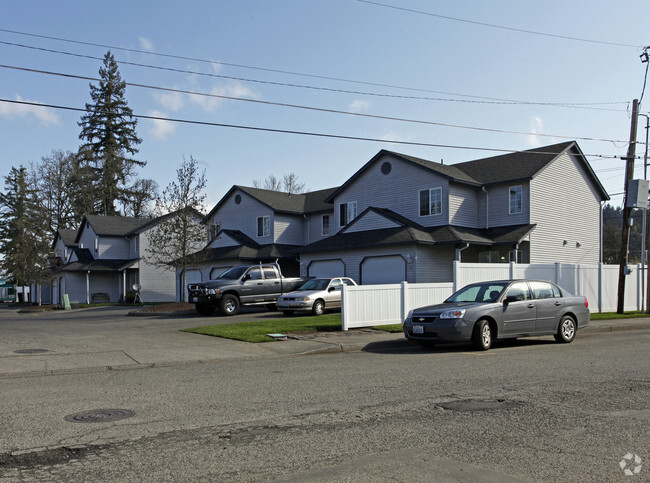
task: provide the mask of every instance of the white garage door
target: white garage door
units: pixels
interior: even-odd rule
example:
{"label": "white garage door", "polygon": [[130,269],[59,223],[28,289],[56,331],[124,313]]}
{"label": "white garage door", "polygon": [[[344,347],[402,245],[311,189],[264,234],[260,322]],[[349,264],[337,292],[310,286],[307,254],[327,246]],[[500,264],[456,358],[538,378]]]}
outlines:
{"label": "white garage door", "polygon": [[362,263],[361,269],[362,273],[361,281],[364,285],[377,284],[381,284],[400,283],[406,280],[406,267],[405,260],[399,255],[393,256],[383,256],[366,258]]}
{"label": "white garage door", "polygon": [[[186,285],[185,287],[190,284],[193,283],[201,282],[201,272],[198,270],[189,270],[187,271],[186,280]],[[187,288],[186,287],[185,289],[185,301],[187,301],[188,294],[187,293]],[[182,279],[181,277],[180,283],[182,284]],[[182,293],[182,289],[181,292],[179,293]]]}
{"label": "white garage door", "polygon": [[322,261],[315,261],[310,264],[308,270],[308,275],[316,277],[339,277],[345,275],[345,266],[341,260],[326,260]]}

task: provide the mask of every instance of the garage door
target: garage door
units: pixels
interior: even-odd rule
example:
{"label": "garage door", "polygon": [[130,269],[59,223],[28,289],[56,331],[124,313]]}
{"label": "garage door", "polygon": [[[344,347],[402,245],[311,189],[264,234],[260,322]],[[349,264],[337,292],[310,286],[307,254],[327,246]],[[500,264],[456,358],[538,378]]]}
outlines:
{"label": "garage door", "polygon": [[331,260],[315,261],[310,264],[308,270],[308,275],[316,277],[339,277],[345,275],[345,267],[342,261],[340,260]]}
{"label": "garage door", "polygon": [[362,275],[361,280],[363,285],[378,284],[400,283],[406,280],[406,266],[405,261],[400,255],[391,256],[369,257],[364,260],[361,267]]}
{"label": "garage door", "polygon": [[[186,280],[186,286],[192,283],[202,282],[201,281],[201,272],[198,270],[189,270],[187,271]],[[185,291],[185,296],[186,300],[184,301],[187,301],[187,288]],[[182,279],[181,277],[180,283],[182,284]],[[182,293],[182,289],[181,292],[179,293]]]}

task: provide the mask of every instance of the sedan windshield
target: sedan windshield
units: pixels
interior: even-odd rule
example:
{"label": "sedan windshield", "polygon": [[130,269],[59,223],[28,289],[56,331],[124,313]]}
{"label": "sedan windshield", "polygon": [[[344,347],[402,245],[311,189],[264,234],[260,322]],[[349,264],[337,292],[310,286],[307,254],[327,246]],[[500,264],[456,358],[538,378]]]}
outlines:
{"label": "sedan windshield", "polygon": [[480,302],[487,303],[496,302],[506,288],[509,284],[507,282],[499,283],[492,282],[488,283],[484,283],[468,285],[457,292],[447,299],[444,303],[473,302]]}
{"label": "sedan windshield", "polygon": [[330,282],[331,279],[312,279],[303,284],[298,290],[325,290]]}

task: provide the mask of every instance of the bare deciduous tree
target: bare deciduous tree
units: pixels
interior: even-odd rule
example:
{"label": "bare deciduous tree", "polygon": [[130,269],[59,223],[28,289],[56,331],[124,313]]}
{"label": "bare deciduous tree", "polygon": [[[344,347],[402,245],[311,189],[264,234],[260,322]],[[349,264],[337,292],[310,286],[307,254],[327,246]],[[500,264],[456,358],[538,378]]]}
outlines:
{"label": "bare deciduous tree", "polygon": [[263,180],[257,179],[252,181],[255,188],[281,192],[285,192],[289,194],[297,194],[305,192],[305,183],[298,180],[298,176],[294,172],[284,175],[281,179],[272,174]]}

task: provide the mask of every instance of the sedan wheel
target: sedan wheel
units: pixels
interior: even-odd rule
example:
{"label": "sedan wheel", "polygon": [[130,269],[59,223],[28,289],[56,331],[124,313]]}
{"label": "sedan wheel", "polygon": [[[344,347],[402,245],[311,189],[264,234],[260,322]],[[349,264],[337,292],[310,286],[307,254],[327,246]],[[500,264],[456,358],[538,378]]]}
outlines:
{"label": "sedan wheel", "polygon": [[571,316],[565,315],[560,322],[557,333],[555,336],[556,341],[564,343],[568,343],[572,342],[575,337],[576,333],[576,322]]}
{"label": "sedan wheel", "polygon": [[488,321],[483,319],[478,321],[475,325],[472,337],[472,341],[476,348],[480,350],[486,351],[491,347],[493,338],[492,330]]}
{"label": "sedan wheel", "polygon": [[323,301],[319,300],[318,300],[314,302],[312,309],[312,314],[318,316],[323,314],[324,312],[324,305]]}

